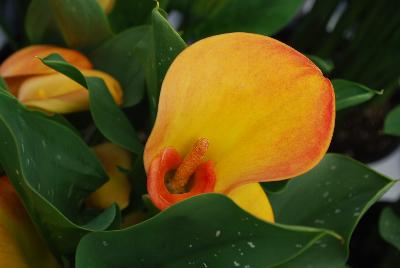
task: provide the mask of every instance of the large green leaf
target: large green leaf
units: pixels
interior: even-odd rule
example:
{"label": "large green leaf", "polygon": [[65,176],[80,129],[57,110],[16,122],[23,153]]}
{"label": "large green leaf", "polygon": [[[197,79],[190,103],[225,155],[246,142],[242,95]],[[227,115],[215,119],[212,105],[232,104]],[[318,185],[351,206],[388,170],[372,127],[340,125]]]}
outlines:
{"label": "large green leaf", "polygon": [[160,13],[160,9],[156,8],[152,10],[151,22],[151,29],[148,40],[148,50],[146,66],[145,65],[146,73],[146,80],[147,84],[149,101],[153,119],[155,118],[162,81],[170,65],[175,58],[186,46],[186,44],[165,18]]}
{"label": "large green leaf", "polygon": [[267,35],[272,35],[280,30],[290,22],[303,3],[303,0],[271,0],[267,1],[261,0],[246,1],[240,0],[218,0],[214,1],[189,1],[190,8],[190,12],[185,18],[191,20],[183,30],[188,38],[193,38],[198,39],[207,36],[229,32],[236,32],[240,31],[257,33]]}
{"label": "large green leaf", "polygon": [[[108,21],[108,20],[102,9],[96,0],[46,0],[49,2],[51,9],[46,12],[53,12],[55,18],[67,44],[72,47],[85,48],[92,48],[100,44],[112,35]],[[47,7],[43,7],[43,9],[47,9]]]}
{"label": "large green leaf", "polygon": [[52,34],[56,34],[55,28],[56,30],[55,20],[52,12],[49,12],[49,4],[48,0],[32,0],[29,5],[27,11],[25,18],[25,31],[31,43],[40,43],[44,40],[46,35],[50,32]]}
{"label": "large green leaf", "polygon": [[143,150],[143,146],[140,142],[134,129],[128,119],[123,112],[117,105],[113,99],[106,85],[102,79],[95,77],[84,77],[79,70],[65,61],[62,57],[57,54],[52,54],[41,60],[42,62],[51,68],[65,75],[89,90],[89,98],[90,110],[95,123],[103,135],[111,141],[121,146],[130,151],[140,155]]}
{"label": "large green leaf", "polygon": [[385,119],[384,128],[384,132],[388,134],[399,136],[400,136],[400,105],[391,110]]}
{"label": "large green leaf", "polygon": [[308,250],[314,242],[324,237],[328,237],[340,245],[340,241],[336,235],[328,231],[314,228],[287,226],[267,223],[250,215],[238,207],[227,197],[216,194],[207,194],[194,197],[179,203],[150,219],[142,223],[124,230],[107,232],[100,232],[84,237],[78,246],[76,258],[76,268],[91,267],[102,268],[113,267],[203,267],[271,267],[283,262],[287,261]]}
{"label": "large green leaf", "polygon": [[136,1],[128,0],[119,0],[116,1],[111,13],[109,15],[109,19],[111,26],[115,32],[120,32],[129,28],[140,25],[145,24],[146,21],[150,16],[152,10],[156,5],[156,1],[142,0],[134,0]]}
{"label": "large green leaf", "polygon": [[0,91],[0,163],[20,196],[31,217],[53,249],[61,254],[67,255],[72,253],[81,237],[88,232],[96,230],[104,230],[113,225],[115,220],[118,220],[118,210],[116,206],[112,206],[97,216],[83,210],[83,202],[87,196],[105,182],[107,176],[96,157],[81,139],[69,128],[42,113],[28,110],[23,106],[12,96]]}
{"label": "large green leaf", "polygon": [[90,55],[90,57],[96,68],[104,71],[110,74],[120,82],[124,92],[124,106],[131,106],[137,104],[143,97],[145,89],[144,71],[143,64],[146,58],[146,53],[148,36],[150,30],[150,26],[138,26],[125,31],[117,35],[103,44]]}
{"label": "large green leaf", "polygon": [[[306,267],[310,265],[314,267],[336,267],[345,263],[348,254],[343,254],[348,248],[351,235],[357,223],[368,208],[388,189],[396,182],[375,172],[362,164],[344,156],[333,154],[328,154],[319,165],[307,173],[291,180],[283,191],[275,194],[269,194],[270,199],[277,222],[286,224],[307,226],[332,230],[344,237],[344,244],[340,247],[323,239],[310,250],[304,253],[287,265],[291,267]],[[327,256],[331,257],[328,263]]]}
{"label": "large green leaf", "polygon": [[379,224],[379,230],[380,234],[384,240],[391,244],[399,250],[400,250],[400,218],[399,216],[395,214],[393,210],[389,208],[385,208],[382,212],[380,217]]}
{"label": "large green leaf", "polygon": [[384,92],[373,90],[360,84],[354,82],[341,79],[333,79],[332,84],[334,88],[336,100],[336,111],[340,110],[363,103],[369,100],[376,95],[380,95]]}

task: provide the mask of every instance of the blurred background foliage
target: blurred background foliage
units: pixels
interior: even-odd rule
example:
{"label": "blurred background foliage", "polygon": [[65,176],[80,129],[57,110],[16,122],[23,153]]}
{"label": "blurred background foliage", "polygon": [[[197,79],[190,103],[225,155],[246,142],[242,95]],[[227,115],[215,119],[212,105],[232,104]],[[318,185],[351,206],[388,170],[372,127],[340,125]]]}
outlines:
{"label": "blurred background foliage", "polygon": [[[366,163],[380,159],[399,147],[398,119],[400,100],[399,88],[400,68],[400,1],[392,0],[255,0],[251,1],[231,0],[160,0],[159,4],[167,13],[165,15],[180,34],[185,42],[189,44],[201,38],[220,33],[235,31],[255,32],[275,37],[307,55],[318,64],[329,78],[350,80],[381,93],[368,95],[363,104],[338,111],[334,137],[330,150],[334,152],[344,153]],[[92,55],[93,60],[99,55],[107,54],[107,47],[112,47],[116,52],[124,48],[115,48],[111,40],[104,44],[93,43],[90,48],[81,44],[79,40],[71,40],[60,35],[55,20],[45,7],[49,4],[48,0],[0,0],[0,23],[3,39],[3,44],[0,50],[0,61],[18,49],[32,43],[47,43],[77,46]],[[378,232],[378,221],[380,213],[387,204],[377,203],[364,217],[356,231],[351,243],[349,265],[353,267],[393,267],[400,262],[400,252],[383,240]],[[98,38],[104,40],[111,37],[122,38],[124,33],[134,27],[152,23],[150,14],[155,5],[153,0],[117,0],[111,12],[107,14],[108,20],[99,30],[98,23],[91,28],[99,32]],[[127,112],[143,141],[146,137],[146,133],[150,127],[147,122],[152,115],[142,97],[154,85],[145,82],[145,75],[139,70],[130,70],[135,74],[134,79],[128,79],[129,72],[123,77],[128,85],[141,88],[131,99]],[[67,116],[83,133],[87,142],[95,144],[102,137],[98,130],[87,124],[90,115],[86,112]],[[140,42],[143,29],[134,28],[135,37],[132,41],[124,39],[127,47],[132,42]],[[113,65],[108,66],[107,61],[102,63],[100,56],[98,64],[112,73]],[[400,214],[400,202],[390,204],[396,213]],[[394,118],[386,119],[390,111]],[[123,54],[113,56],[123,58]],[[183,44],[174,44],[182,48]]]}

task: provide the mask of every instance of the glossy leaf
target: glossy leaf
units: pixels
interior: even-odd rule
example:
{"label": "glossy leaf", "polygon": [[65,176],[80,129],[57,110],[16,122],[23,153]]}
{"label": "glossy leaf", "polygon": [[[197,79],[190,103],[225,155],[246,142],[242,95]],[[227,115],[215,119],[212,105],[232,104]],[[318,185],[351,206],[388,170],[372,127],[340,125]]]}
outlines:
{"label": "glossy leaf", "polygon": [[31,43],[40,43],[44,40],[48,33],[56,34],[56,30],[55,19],[52,12],[49,12],[49,8],[50,8],[48,0],[32,0],[29,5],[26,13],[25,20],[25,31]]}
{"label": "glossy leaf", "polygon": [[121,231],[101,232],[86,236],[78,246],[76,258],[76,268],[90,267],[100,268],[113,267],[186,267],[228,267],[270,267],[286,261],[307,250],[315,241],[324,237],[329,237],[340,244],[338,238],[335,234],[321,229],[275,225],[262,221],[248,214],[235,205],[229,198],[216,194],[207,194],[194,197],[179,203],[143,223]]}
{"label": "glossy leaf", "polygon": [[283,180],[281,181],[263,182],[260,183],[260,184],[264,190],[264,191],[269,192],[276,193],[274,192],[279,192],[285,189],[289,181],[290,180]]}
{"label": "glossy leaf", "polygon": [[362,164],[344,156],[333,154],[328,154],[319,165],[307,173],[291,180],[283,191],[276,194],[268,194],[275,213],[275,220],[279,223],[329,229],[334,231],[343,237],[344,243],[340,247],[324,239],[315,244],[312,249],[301,255],[290,263],[288,267],[306,267],[310,265],[314,267],[336,267],[345,263],[351,235],[360,218],[373,203],[377,201],[382,194],[392,186],[395,182],[375,172]]}
{"label": "glossy leaf", "polygon": [[156,115],[158,100],[162,82],[167,71],[170,65],[177,55],[187,46],[179,35],[162,15],[159,9],[155,8],[152,12],[151,21],[152,21],[151,30],[148,41],[148,50],[146,66],[146,79],[151,112],[153,117]]}
{"label": "glossy leaf", "polygon": [[113,99],[103,80],[95,77],[84,77],[78,69],[66,62],[57,54],[52,54],[42,60],[44,64],[57,71],[67,76],[89,90],[89,96],[90,110],[95,123],[104,136],[114,143],[117,144],[126,149],[137,154],[141,154],[143,146],[138,139],[135,131],[129,121],[123,112],[117,105]]}
{"label": "glossy leaf", "polygon": [[109,15],[109,19],[112,29],[116,32],[120,32],[134,26],[145,24],[146,20],[150,17],[151,11],[156,5],[156,1],[142,0],[134,0],[136,1],[128,0],[117,0],[112,11]]}
{"label": "glossy leaf", "polygon": [[186,29],[189,33],[186,35],[190,38],[200,39],[200,38],[217,34],[231,32],[249,32],[267,35],[272,35],[276,33],[289,23],[296,14],[304,1],[302,0],[271,0],[267,1],[261,0],[246,1],[238,0],[233,0],[229,1],[214,1],[211,3],[208,1],[203,1],[193,5],[191,15],[197,17],[195,21]]}
{"label": "glossy leaf", "polygon": [[107,176],[95,156],[81,139],[70,129],[39,112],[30,111],[24,107],[13,97],[0,91],[0,130],[2,134],[0,138],[0,162],[10,180],[17,191],[30,215],[46,239],[55,250],[62,254],[71,254],[80,239],[85,233],[95,230],[104,230],[115,224],[115,220],[118,220],[118,207],[112,206],[94,218],[82,210],[82,201],[93,191],[105,182]]}
{"label": "glossy leaf", "polygon": [[90,48],[97,46],[112,35],[107,18],[102,9],[96,0],[87,0],[83,1],[79,0],[72,0],[68,1],[64,0],[48,0],[50,5],[51,9],[67,44],[71,47]]}
{"label": "glossy leaf", "polygon": [[330,60],[326,60],[319,57],[315,55],[308,55],[306,56],[314,62],[314,64],[315,64],[320,68],[323,73],[328,74],[333,70],[334,66],[333,62]]}
{"label": "glossy leaf", "polygon": [[379,96],[384,92],[380,91],[376,91],[369,88],[360,84],[354,82],[341,79],[333,79],[332,82],[335,91],[336,103],[336,109],[337,111],[357,105],[365,102],[369,100],[374,96],[378,94]]}
{"label": "glossy leaf", "polygon": [[382,212],[379,221],[379,231],[382,238],[386,241],[391,244],[399,250],[400,250],[400,218],[393,210],[389,208],[385,208]]}
{"label": "glossy leaf", "polygon": [[400,105],[391,110],[385,119],[384,128],[384,132],[388,134],[393,135],[400,136]]}
{"label": "glossy leaf", "polygon": [[96,69],[102,70],[110,74],[120,82],[124,92],[123,100],[124,99],[123,105],[128,107],[136,104],[141,101],[144,94],[145,84],[143,66],[146,56],[147,45],[145,41],[148,37],[150,30],[150,26],[141,26],[129,29],[117,35],[103,44],[92,53],[90,57]]}

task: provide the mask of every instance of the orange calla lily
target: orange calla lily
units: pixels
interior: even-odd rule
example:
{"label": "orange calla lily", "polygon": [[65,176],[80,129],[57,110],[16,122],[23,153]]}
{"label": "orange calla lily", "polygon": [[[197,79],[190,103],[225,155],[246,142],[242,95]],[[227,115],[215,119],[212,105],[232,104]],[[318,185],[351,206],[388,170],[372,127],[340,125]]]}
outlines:
{"label": "orange calla lily", "polygon": [[260,35],[247,33],[231,33],[210,37],[193,44],[182,52],[171,65],[164,79],[161,91],[156,122],[146,145],[144,156],[145,169],[147,173],[149,194],[156,206],[163,209],[178,201],[200,193],[215,192],[231,195],[238,194],[241,200],[233,198],[239,205],[246,206],[251,205],[252,196],[246,192],[259,193],[257,184],[251,188],[239,190],[250,183],[265,181],[275,181],[290,178],[306,172],[319,162],[328,148],[333,133],[335,114],[334,92],[331,83],[309,59],[292,48],[274,39]]}
{"label": "orange calla lily", "polygon": [[118,168],[119,167],[130,170],[132,158],[130,153],[115,144],[109,143],[104,143],[94,147],[93,149],[95,153],[99,158],[103,166],[109,177],[109,181],[108,181],[98,189],[90,195],[87,201],[87,205],[91,207],[102,208],[106,208],[116,202],[122,210],[129,205],[131,186],[126,174],[122,173]]}
{"label": "orange calla lily", "polygon": [[30,107],[44,110],[49,112],[64,113],[68,113],[80,111],[88,109],[88,94],[86,89],[70,79],[56,72],[42,63],[37,57],[45,57],[53,53],[59,53],[65,60],[81,70],[84,75],[99,77],[103,79],[108,87],[117,104],[121,104],[122,100],[122,91],[118,82],[111,76],[103,72],[92,69],[92,65],[88,58],[77,51],[69,49],[45,45],[34,45],[22,49],[13,54],[3,62],[0,68],[0,74],[6,81],[12,94],[16,96],[21,102]]}
{"label": "orange calla lily", "polygon": [[51,254],[47,246],[37,232],[11,184],[6,177],[0,177],[0,267],[19,268],[37,267],[50,268],[59,267],[55,259]]}

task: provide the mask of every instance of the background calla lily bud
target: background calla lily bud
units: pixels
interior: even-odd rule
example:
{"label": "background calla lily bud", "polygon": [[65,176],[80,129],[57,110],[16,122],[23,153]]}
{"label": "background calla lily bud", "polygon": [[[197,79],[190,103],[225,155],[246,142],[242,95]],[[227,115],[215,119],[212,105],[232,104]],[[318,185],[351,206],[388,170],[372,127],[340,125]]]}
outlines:
{"label": "background calla lily bud", "polygon": [[[170,67],[163,82],[155,125],[147,142],[144,154],[144,161],[148,179],[149,194],[155,204],[162,204],[161,209],[175,202],[201,192],[210,192],[210,187],[197,185],[210,180],[211,191],[228,194],[240,186],[252,182],[281,180],[302,174],[316,165],[327,151],[333,132],[335,116],[335,98],[331,83],[309,59],[292,48],[274,39],[261,35],[245,33],[231,33],[214,36],[201,40],[185,49],[175,60]],[[153,187],[164,182],[166,174],[175,172],[181,174],[186,174],[184,180],[179,176],[173,175],[166,178],[172,181],[168,191],[160,191],[161,187]],[[167,165],[166,157],[171,155],[172,150],[175,155],[175,165]],[[186,181],[186,188],[182,188],[176,182]],[[178,169],[186,169],[183,173]]]}
{"label": "background calla lily bud", "polygon": [[20,268],[37,267],[50,268],[59,267],[55,259],[51,254],[47,246],[37,232],[35,228],[18,197],[14,189],[6,177],[0,177],[0,267],[16,267]]}
{"label": "background calla lily bud", "polygon": [[[60,113],[68,113],[87,110],[89,106],[88,91],[83,87],[69,78],[59,73],[37,76],[26,79],[20,86],[17,98],[27,106],[40,109],[51,112]],[[91,76],[101,78],[103,79],[115,101],[118,105],[122,103],[122,92],[120,84],[112,77],[104,72],[93,70],[83,70],[82,73],[86,76]]]}
{"label": "background calla lily bud", "polygon": [[127,175],[120,171],[118,167],[130,170],[132,158],[130,153],[115,144],[109,143],[105,143],[95,146],[93,149],[100,160],[109,177],[109,181],[107,182],[89,196],[87,203],[88,206],[99,208],[106,208],[116,202],[122,210],[129,205],[131,186]]}
{"label": "background calla lily bud", "polygon": [[115,4],[116,0],[98,0],[98,2],[106,14],[109,14],[112,10]]}
{"label": "background calla lily bud", "polygon": [[39,61],[37,57],[43,58],[53,53],[56,53],[60,55],[68,62],[80,69],[92,69],[92,64],[86,56],[75,50],[47,45],[32,45],[19,50],[7,58],[0,66],[0,75],[5,79],[18,76],[26,76],[44,74],[54,73],[56,72]]}
{"label": "background calla lily bud", "polygon": [[88,58],[79,52],[75,50],[64,48],[47,45],[32,45],[19,50],[7,58],[0,66],[0,75],[5,79],[14,95],[16,95],[20,84],[28,77],[37,75],[54,73],[56,72],[42,63],[35,57],[45,57],[53,53],[58,53],[68,62],[80,69],[91,69],[92,65]]}

